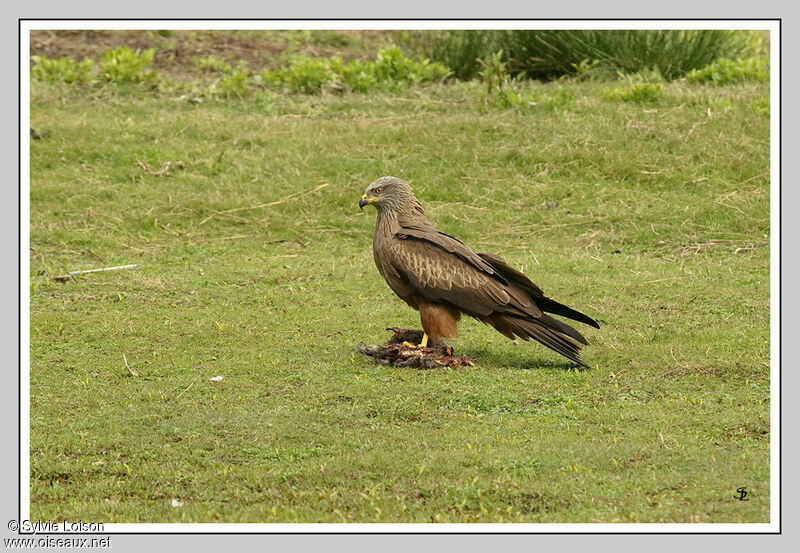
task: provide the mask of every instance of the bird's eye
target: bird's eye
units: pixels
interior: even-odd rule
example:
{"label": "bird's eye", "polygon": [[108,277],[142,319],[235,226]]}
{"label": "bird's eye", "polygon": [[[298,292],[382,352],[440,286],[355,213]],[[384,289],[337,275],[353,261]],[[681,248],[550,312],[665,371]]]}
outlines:
{"label": "bird's eye", "polygon": [[374,192],[377,194],[381,194],[382,192],[382,187],[379,187],[374,190]]}

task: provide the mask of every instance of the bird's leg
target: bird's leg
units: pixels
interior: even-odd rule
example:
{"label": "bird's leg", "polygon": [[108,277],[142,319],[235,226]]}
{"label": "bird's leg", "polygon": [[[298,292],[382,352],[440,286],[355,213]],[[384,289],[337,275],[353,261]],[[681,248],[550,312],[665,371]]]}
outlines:
{"label": "bird's leg", "polygon": [[418,345],[413,344],[407,341],[405,341],[401,344],[404,346],[416,349],[421,349],[427,347],[428,340],[429,338],[427,334],[428,333],[423,333],[422,342]]}

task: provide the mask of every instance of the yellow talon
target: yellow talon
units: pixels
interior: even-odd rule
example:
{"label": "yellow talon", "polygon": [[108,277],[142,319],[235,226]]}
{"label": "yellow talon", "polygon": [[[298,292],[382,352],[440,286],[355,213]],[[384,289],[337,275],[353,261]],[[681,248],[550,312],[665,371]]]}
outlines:
{"label": "yellow talon", "polygon": [[427,347],[428,339],[429,339],[427,334],[423,332],[423,337],[421,342],[419,345],[413,344],[405,340],[402,344],[403,346],[415,349],[421,349]]}

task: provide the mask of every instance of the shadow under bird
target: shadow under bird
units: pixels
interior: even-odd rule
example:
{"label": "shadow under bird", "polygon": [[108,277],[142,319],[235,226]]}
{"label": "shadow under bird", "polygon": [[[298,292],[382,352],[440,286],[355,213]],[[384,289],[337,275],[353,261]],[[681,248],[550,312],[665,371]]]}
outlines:
{"label": "shadow under bird", "polygon": [[426,347],[429,342],[438,343],[457,334],[457,324],[463,313],[493,327],[512,340],[517,336],[525,340],[533,339],[580,365],[590,368],[580,357],[581,345],[589,343],[577,330],[548,314],[559,315],[598,328],[598,323],[590,317],[545,296],[541,289],[521,272],[511,267],[499,256],[488,253],[477,253],[456,238],[439,231],[430,223],[409,184],[398,178],[388,176],[377,179],[369,185],[359,202],[359,208],[372,204],[378,211],[373,238],[373,253],[375,264],[391,289],[412,308],[419,311],[424,334],[418,348]]}

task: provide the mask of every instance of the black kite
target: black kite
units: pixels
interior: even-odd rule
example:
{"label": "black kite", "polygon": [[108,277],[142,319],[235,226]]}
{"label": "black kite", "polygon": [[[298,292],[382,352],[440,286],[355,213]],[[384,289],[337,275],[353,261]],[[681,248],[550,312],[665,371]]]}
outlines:
{"label": "black kite", "polygon": [[463,313],[491,326],[512,340],[517,336],[525,340],[532,338],[576,363],[588,367],[580,358],[581,344],[589,343],[578,331],[546,313],[560,315],[599,328],[596,320],[546,297],[538,286],[499,257],[488,253],[477,253],[455,238],[439,231],[427,220],[421,205],[406,182],[394,177],[382,177],[370,184],[358,206],[374,205],[378,212],[374,231],[373,254],[377,268],[392,290],[411,307],[419,311],[424,333],[420,347],[426,347],[429,339],[434,343],[456,335],[458,322]]}

